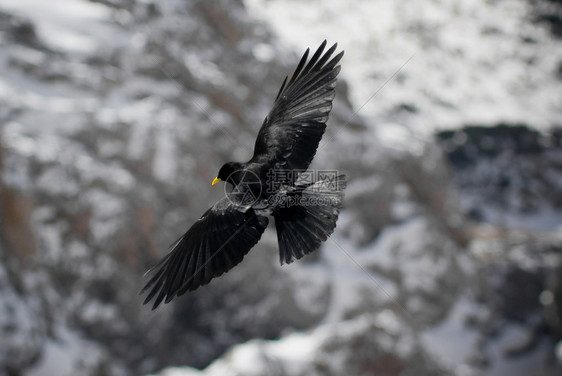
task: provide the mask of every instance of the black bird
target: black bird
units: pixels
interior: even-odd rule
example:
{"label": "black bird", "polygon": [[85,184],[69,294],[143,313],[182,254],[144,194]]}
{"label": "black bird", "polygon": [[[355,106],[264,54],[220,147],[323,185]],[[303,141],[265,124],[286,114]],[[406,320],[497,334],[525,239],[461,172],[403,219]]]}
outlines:
{"label": "black bird", "polygon": [[307,64],[309,48],[304,54],[290,80],[286,77],[270,111],[259,130],[252,158],[247,163],[229,162],[222,166],[212,185],[222,180],[233,185],[232,191],[203,214],[188,231],[171,246],[171,251],[155,266],[146,273],[152,276],[140,293],[148,292],[144,305],[154,298],[153,310],[163,301],[168,302],[190,290],[194,290],[226,272],[239,263],[260,238],[268,224],[268,214],[274,217],[277,234],[281,264],[288,263],[316,250],[334,230],[342,203],[345,176],[334,173],[315,174],[307,170],[315,154],[325,129],[335,92],[336,78],[341,69],[338,63],[343,55],[343,51],[331,59],[337,47],[336,43],[324,53],[326,45],[324,40]]}

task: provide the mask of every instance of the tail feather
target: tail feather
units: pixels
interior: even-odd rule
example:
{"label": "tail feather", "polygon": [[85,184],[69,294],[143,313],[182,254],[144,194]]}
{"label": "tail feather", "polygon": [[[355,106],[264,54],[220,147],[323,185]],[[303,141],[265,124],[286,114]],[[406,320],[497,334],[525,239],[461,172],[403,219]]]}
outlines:
{"label": "tail feather", "polygon": [[273,213],[277,233],[281,264],[290,263],[318,249],[321,243],[325,241],[335,228],[339,213],[342,206],[343,194],[346,184],[345,175],[340,175],[331,179],[322,179],[310,184],[296,186],[297,190],[289,196],[287,202],[275,209]]}

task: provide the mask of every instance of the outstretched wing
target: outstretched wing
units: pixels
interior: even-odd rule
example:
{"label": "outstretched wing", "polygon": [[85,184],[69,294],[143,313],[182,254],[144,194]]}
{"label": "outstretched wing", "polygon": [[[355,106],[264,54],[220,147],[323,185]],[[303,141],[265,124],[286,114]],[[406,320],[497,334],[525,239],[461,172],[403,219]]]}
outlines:
{"label": "outstretched wing", "polygon": [[174,243],[170,252],[155,266],[146,273],[152,276],[140,293],[150,290],[143,304],[147,303],[156,297],[152,309],[156,308],[164,300],[166,304],[175,297],[197,288],[210,282],[212,278],[222,275],[240,262],[253,246],[257,243],[268,224],[267,217],[259,216],[251,209],[245,212],[241,211],[225,197],[204,213],[183,236]]}
{"label": "outstretched wing", "polygon": [[340,66],[336,66],[343,56],[343,51],[330,60],[338,44],[334,44],[324,55],[326,40],[320,46],[306,66],[309,50],[307,49],[288,83],[286,77],[270,112],[266,118],[258,134],[251,162],[267,163],[278,168],[304,170],[308,167],[314,156],[325,129],[335,92],[336,78],[340,70]]}

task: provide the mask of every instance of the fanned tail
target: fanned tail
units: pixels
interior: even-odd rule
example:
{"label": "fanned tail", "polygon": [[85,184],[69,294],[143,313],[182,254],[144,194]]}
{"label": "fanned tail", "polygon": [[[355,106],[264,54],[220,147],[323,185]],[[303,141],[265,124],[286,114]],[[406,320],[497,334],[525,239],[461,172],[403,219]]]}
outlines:
{"label": "fanned tail", "polygon": [[286,202],[278,203],[273,213],[277,233],[281,264],[290,263],[318,249],[321,243],[334,231],[343,200],[343,191],[346,186],[345,174],[336,176],[326,177],[305,185],[296,185],[296,191],[288,195]]}

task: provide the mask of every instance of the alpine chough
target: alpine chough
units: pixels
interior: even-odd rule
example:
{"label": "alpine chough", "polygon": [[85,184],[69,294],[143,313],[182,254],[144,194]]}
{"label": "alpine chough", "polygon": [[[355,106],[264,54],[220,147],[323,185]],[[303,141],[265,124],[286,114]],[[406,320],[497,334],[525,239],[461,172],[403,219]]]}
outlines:
{"label": "alpine chough", "polygon": [[343,51],[333,57],[337,43],[324,52],[326,44],[325,40],[308,61],[309,48],[304,54],[290,79],[285,78],[275,100],[258,133],[252,158],[247,163],[229,162],[222,166],[212,185],[222,180],[232,185],[232,191],[203,214],[184,235],[171,246],[171,251],[155,266],[146,273],[152,276],[140,293],[148,292],[144,304],[154,299],[153,310],[163,301],[167,304],[174,298],[208,283],[237,265],[259,240],[268,224],[268,216],[272,216],[275,221],[281,264],[290,263],[317,249],[334,230],[342,203],[345,176],[336,173],[312,174],[307,169],[315,154],[325,129],[335,94],[336,79],[340,69],[338,63],[343,55]]}

